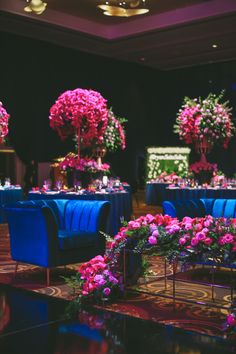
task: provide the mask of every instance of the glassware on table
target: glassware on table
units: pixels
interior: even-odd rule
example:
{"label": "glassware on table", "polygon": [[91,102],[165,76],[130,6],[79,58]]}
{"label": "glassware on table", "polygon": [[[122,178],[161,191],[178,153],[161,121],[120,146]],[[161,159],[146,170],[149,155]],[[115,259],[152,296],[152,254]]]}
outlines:
{"label": "glassware on table", "polygon": [[11,182],[9,177],[6,177],[5,180],[4,187],[8,188],[9,187],[11,186]]}
{"label": "glassware on table", "polygon": [[108,176],[104,175],[102,178],[102,184],[105,186],[109,185],[108,184]]}
{"label": "glassware on table", "polygon": [[57,180],[56,183],[56,187],[59,192],[62,188],[63,186],[63,184],[62,180]]}
{"label": "glassware on table", "polygon": [[46,179],[48,180],[44,180],[43,187],[46,191],[51,189],[51,187],[52,183],[50,179]]}
{"label": "glassware on table", "polygon": [[81,180],[80,182],[79,180],[75,182],[74,185],[74,191],[77,192],[78,192],[82,189],[81,184]]}

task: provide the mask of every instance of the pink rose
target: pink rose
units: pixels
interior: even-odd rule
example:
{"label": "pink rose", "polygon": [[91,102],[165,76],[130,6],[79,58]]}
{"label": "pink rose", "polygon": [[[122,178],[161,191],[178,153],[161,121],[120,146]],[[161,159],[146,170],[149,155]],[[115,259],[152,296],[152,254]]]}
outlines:
{"label": "pink rose", "polygon": [[202,232],[197,232],[195,237],[200,241],[204,240],[206,237],[204,233]]}
{"label": "pink rose", "polygon": [[208,237],[204,239],[203,242],[205,244],[208,246],[210,246],[212,244],[213,240],[210,238]]}
{"label": "pink rose", "polygon": [[233,243],[234,241],[234,236],[231,234],[226,234],[222,237],[224,238],[224,242],[227,243]]}
{"label": "pink rose", "polygon": [[146,217],[146,221],[149,223],[153,223],[155,221],[155,217],[153,215],[149,214],[147,214]]}
{"label": "pink rose", "polygon": [[202,230],[202,225],[199,223],[195,225],[195,230],[199,231]]}
{"label": "pink rose", "polygon": [[103,293],[105,296],[109,296],[111,292],[111,289],[107,287],[105,289],[104,287]]}
{"label": "pink rose", "polygon": [[199,242],[199,240],[195,237],[193,237],[191,241],[191,245],[194,246],[196,246]]}
{"label": "pink rose", "polygon": [[157,237],[158,237],[159,233],[159,231],[158,230],[154,230],[152,234],[152,236]]}
{"label": "pink rose", "polygon": [[187,241],[186,238],[182,237],[179,239],[179,244],[182,245],[184,245],[186,242]]}
{"label": "pink rose", "polygon": [[152,245],[153,245],[157,244],[157,240],[156,237],[152,236],[151,235],[148,239],[148,242]]}
{"label": "pink rose", "polygon": [[186,223],[185,225],[185,229],[188,230],[192,229],[192,224],[190,223]]}
{"label": "pink rose", "polygon": [[182,221],[184,223],[191,223],[193,219],[191,217],[185,216]]}
{"label": "pink rose", "polygon": [[135,221],[129,221],[128,224],[129,229],[137,229],[141,227],[141,224],[139,222]]}
{"label": "pink rose", "polygon": [[236,320],[234,315],[233,314],[229,314],[226,319],[227,324],[230,326],[235,326],[236,324]]}
{"label": "pink rose", "polygon": [[233,245],[232,251],[236,251],[236,242],[234,242]]}

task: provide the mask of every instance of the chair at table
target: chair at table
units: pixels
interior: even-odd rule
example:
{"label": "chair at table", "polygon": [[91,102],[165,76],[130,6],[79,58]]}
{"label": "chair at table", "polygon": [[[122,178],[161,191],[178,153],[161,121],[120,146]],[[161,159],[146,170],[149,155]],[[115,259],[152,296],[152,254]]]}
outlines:
{"label": "chair at table", "polygon": [[47,268],[47,287],[50,282],[50,268],[80,262],[85,262],[97,255],[105,253],[105,240],[100,231],[106,232],[108,217],[109,217],[110,203],[106,201],[66,200],[51,200],[23,201],[12,204],[7,204],[4,209],[6,213],[9,227],[11,256],[17,262],[15,272],[16,274],[18,261]]}

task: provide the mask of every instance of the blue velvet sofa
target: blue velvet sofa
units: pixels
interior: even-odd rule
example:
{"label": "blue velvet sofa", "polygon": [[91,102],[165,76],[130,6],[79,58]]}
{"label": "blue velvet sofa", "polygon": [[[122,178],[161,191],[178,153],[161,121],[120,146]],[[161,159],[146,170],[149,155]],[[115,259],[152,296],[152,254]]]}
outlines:
{"label": "blue velvet sofa", "polygon": [[49,285],[49,269],[57,266],[86,261],[99,254],[104,254],[105,248],[105,240],[100,231],[106,232],[107,224],[111,204],[107,201],[97,201],[56,199],[50,200],[20,201],[12,204],[8,204],[4,207],[7,217],[9,227],[11,255],[13,260],[47,268],[47,285]]}
{"label": "blue velvet sofa", "polygon": [[181,219],[185,216],[194,217],[202,217],[206,215],[211,215],[214,217],[219,217],[236,218],[236,199],[193,199],[191,200],[184,200],[168,201],[164,201],[162,205],[163,209],[163,213]]}

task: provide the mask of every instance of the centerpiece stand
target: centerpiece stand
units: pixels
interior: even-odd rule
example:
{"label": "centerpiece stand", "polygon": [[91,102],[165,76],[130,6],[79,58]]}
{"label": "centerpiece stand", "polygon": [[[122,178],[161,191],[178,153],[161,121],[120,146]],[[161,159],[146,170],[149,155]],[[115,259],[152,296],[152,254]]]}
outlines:
{"label": "centerpiece stand", "polygon": [[195,177],[199,182],[201,185],[205,183],[209,184],[213,175],[213,171],[212,169],[208,169],[208,166],[209,162],[207,161],[206,154],[209,154],[212,149],[213,145],[211,141],[210,143],[204,136],[202,139],[197,139],[195,142],[195,150],[199,155],[200,153],[199,167],[201,166],[202,168],[199,173],[195,173]]}

